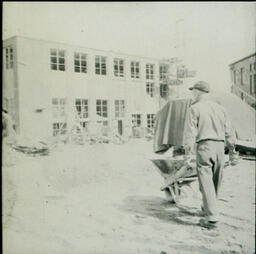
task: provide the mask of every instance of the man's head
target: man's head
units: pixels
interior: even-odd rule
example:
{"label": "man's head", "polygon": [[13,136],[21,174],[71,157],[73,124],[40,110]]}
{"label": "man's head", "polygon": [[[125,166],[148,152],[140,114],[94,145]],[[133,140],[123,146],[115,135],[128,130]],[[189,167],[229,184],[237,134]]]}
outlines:
{"label": "man's head", "polygon": [[198,81],[200,82],[197,82],[194,86],[189,88],[190,91],[191,89],[193,93],[193,97],[194,101],[196,101],[200,99],[200,98],[206,94],[208,94],[210,91],[210,85],[206,82],[202,81]]}

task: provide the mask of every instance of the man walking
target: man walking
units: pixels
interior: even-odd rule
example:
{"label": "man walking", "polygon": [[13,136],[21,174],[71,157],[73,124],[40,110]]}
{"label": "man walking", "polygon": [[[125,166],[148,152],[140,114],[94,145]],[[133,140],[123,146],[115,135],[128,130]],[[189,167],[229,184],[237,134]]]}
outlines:
{"label": "man walking", "polygon": [[190,154],[196,142],[197,171],[200,191],[202,195],[203,204],[202,211],[206,218],[199,221],[200,225],[208,228],[212,228],[216,227],[216,222],[218,221],[217,198],[222,177],[222,173],[224,166],[224,147],[225,141],[230,149],[234,149],[235,139],[235,135],[225,109],[220,105],[212,101],[208,97],[208,93],[210,92],[210,88],[209,84],[203,81],[198,81],[193,87],[189,88],[193,93],[193,103],[189,110],[186,124],[185,139],[185,148],[186,154]]}

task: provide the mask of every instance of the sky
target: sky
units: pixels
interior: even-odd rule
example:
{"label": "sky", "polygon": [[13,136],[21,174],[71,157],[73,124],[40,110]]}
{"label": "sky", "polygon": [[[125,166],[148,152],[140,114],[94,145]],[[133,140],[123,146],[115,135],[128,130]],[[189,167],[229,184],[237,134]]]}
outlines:
{"label": "sky", "polygon": [[197,79],[208,81],[213,89],[226,91],[230,90],[230,79],[229,64],[255,52],[256,28],[256,2],[251,2],[3,2],[3,39],[18,35],[78,45],[87,47],[143,56],[158,58],[180,57],[189,68],[197,71]]}

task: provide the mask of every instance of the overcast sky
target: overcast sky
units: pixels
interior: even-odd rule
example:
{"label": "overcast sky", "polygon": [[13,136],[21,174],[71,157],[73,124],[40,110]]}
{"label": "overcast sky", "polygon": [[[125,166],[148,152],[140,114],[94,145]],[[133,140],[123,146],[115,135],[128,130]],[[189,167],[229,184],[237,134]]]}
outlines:
{"label": "overcast sky", "polygon": [[19,2],[3,2],[3,39],[16,35],[20,35],[73,44],[89,47],[151,57],[164,58],[179,56],[183,58],[187,66],[198,71],[198,79],[203,79],[209,81],[212,87],[225,90],[229,89],[230,83],[229,64],[243,57],[255,52],[256,8],[256,2],[150,2]]}

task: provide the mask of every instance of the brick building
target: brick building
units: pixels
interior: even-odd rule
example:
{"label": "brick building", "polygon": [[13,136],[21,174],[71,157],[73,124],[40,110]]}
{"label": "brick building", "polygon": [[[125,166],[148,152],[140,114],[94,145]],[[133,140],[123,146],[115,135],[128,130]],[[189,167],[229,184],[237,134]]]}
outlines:
{"label": "brick building", "polygon": [[231,79],[232,84],[231,91],[238,96],[243,100],[247,102],[251,106],[255,107],[256,85],[256,53],[254,53],[237,61],[229,65],[230,69]]}

